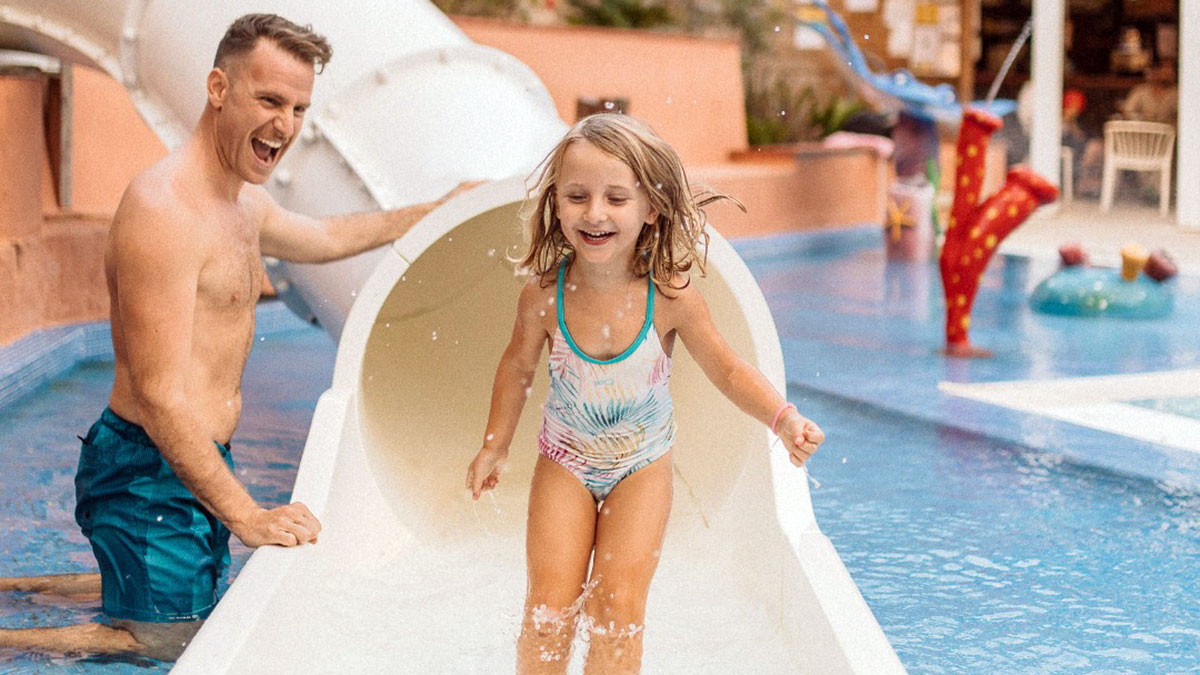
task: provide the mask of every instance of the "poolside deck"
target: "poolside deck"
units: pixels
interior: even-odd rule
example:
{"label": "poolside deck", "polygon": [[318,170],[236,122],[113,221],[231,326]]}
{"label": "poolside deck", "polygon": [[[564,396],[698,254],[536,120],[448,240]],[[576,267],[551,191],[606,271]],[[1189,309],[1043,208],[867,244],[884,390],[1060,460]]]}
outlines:
{"label": "poolside deck", "polygon": [[1006,239],[1000,248],[1001,252],[1028,256],[1036,259],[1057,257],[1057,249],[1061,244],[1078,240],[1089,253],[1094,264],[1115,265],[1119,260],[1119,248],[1130,242],[1137,242],[1147,249],[1164,249],[1176,260],[1182,274],[1200,275],[1200,230],[1185,230],[1175,223],[1173,211],[1168,218],[1160,217],[1156,206],[1117,202],[1109,213],[1101,213],[1097,201],[1076,199],[1072,204],[1040,210]]}

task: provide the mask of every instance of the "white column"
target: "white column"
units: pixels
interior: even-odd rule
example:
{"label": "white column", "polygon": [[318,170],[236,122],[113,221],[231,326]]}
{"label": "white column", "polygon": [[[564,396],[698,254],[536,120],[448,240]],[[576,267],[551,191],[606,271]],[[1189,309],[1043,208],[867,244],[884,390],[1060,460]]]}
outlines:
{"label": "white column", "polygon": [[1191,0],[1180,3],[1179,52],[1179,106],[1177,146],[1178,165],[1176,174],[1177,188],[1176,220],[1182,229],[1200,230],[1200,153],[1200,60],[1200,2]]}
{"label": "white column", "polygon": [[1040,175],[1056,184],[1060,184],[1060,158],[1062,115],[1063,39],[1065,9],[1063,0],[1040,0],[1032,3],[1034,24],[1032,38],[1032,69],[1033,104],[1032,127],[1030,131],[1030,167]]}

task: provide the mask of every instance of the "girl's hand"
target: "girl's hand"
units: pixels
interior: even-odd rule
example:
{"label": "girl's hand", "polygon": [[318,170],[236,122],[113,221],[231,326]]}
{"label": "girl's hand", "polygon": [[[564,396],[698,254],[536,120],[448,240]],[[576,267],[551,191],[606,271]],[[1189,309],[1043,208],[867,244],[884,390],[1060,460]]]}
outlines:
{"label": "girl's hand", "polygon": [[816,452],[819,446],[825,439],[824,433],[816,423],[804,417],[793,409],[786,412],[781,424],[780,437],[788,451],[790,455],[790,460],[795,466],[800,467]]}
{"label": "girl's hand", "polygon": [[468,468],[466,479],[466,486],[471,492],[474,500],[478,500],[483,491],[494,488],[498,483],[500,473],[508,453],[506,449],[503,450],[484,446],[479,452]]}

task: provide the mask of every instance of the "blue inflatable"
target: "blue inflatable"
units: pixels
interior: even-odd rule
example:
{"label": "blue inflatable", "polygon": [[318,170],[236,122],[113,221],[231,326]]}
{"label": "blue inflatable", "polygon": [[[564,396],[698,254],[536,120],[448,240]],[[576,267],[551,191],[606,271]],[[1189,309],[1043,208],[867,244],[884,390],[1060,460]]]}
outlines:
{"label": "blue inflatable", "polygon": [[1030,304],[1034,310],[1045,314],[1077,316],[1107,316],[1131,319],[1155,319],[1167,316],[1173,311],[1174,301],[1173,282],[1157,282],[1141,274],[1132,282],[1123,280],[1119,270],[1084,266],[1072,266],[1062,268],[1037,285],[1030,298]]}

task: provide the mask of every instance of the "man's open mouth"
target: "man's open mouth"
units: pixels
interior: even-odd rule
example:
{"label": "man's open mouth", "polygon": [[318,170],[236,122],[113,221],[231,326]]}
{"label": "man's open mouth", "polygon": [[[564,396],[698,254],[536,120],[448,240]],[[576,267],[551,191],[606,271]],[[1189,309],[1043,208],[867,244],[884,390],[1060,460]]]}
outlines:
{"label": "man's open mouth", "polygon": [[254,154],[262,161],[266,163],[272,163],[278,155],[283,145],[282,141],[275,141],[252,137],[251,141]]}

